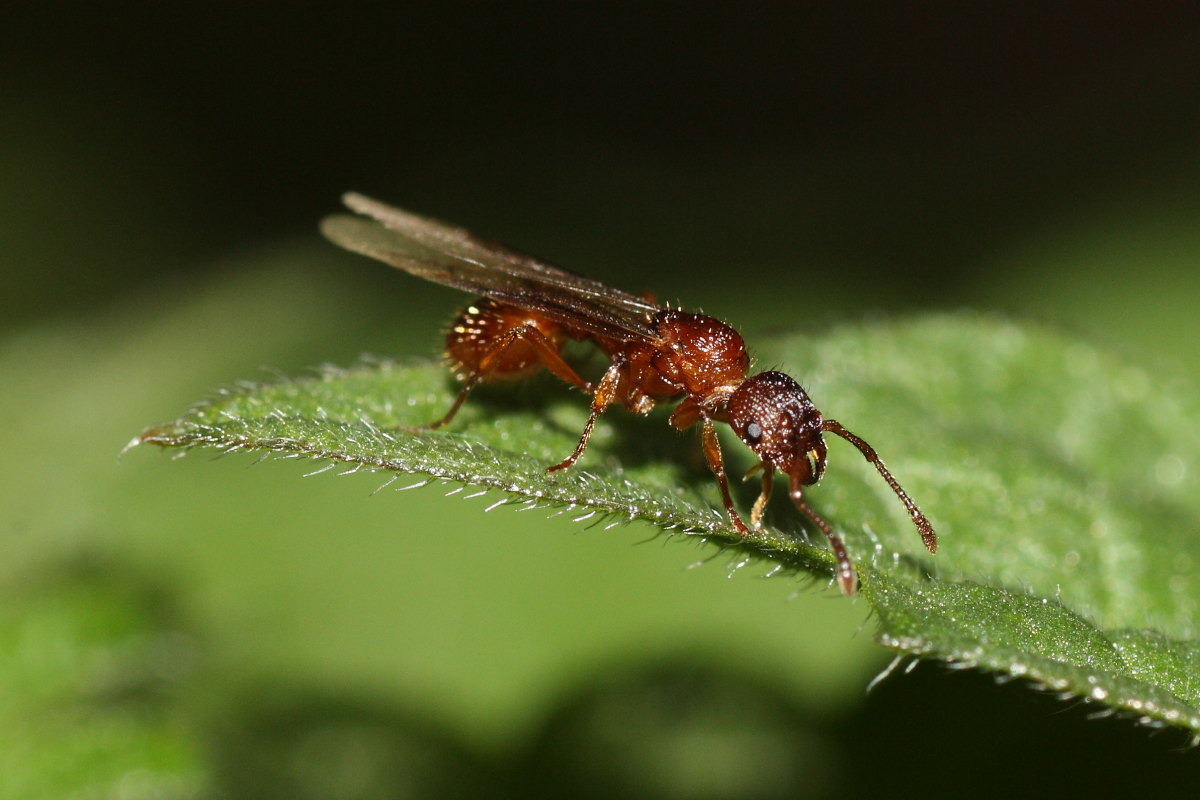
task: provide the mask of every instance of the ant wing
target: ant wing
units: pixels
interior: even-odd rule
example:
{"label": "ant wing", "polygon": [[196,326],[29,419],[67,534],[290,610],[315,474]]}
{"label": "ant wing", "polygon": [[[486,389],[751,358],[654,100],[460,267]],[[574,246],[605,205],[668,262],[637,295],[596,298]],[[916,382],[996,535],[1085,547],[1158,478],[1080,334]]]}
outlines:
{"label": "ant wing", "polygon": [[544,314],[570,325],[604,337],[625,340],[647,339],[656,336],[652,318],[662,309],[649,301],[549,265],[445,223],[412,214],[355,193],[348,193],[342,198],[349,209],[374,219],[341,215],[329,216],[320,223],[323,235],[343,248],[377,259],[422,278]]}

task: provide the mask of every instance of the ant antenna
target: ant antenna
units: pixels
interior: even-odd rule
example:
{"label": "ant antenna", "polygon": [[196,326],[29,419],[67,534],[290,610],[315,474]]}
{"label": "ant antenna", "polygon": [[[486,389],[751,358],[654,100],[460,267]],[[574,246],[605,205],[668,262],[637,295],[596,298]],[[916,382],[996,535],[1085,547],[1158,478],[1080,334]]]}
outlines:
{"label": "ant antenna", "polygon": [[926,548],[933,555],[937,550],[937,538],[931,524],[911,498],[887,469],[873,448],[864,440],[851,432],[836,421],[827,419],[822,421],[822,431],[832,433],[848,441],[860,450],[866,460],[872,463],[900,500],[916,526]]}

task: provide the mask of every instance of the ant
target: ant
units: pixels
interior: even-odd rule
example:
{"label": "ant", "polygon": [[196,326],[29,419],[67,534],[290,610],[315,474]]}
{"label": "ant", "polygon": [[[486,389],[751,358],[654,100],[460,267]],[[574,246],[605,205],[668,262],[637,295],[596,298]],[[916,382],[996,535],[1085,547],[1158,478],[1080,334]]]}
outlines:
{"label": "ant", "polygon": [[[717,480],[732,527],[744,538],[750,532],[734,507],[714,422],[726,422],[760,460],[746,477],[761,469],[761,491],[751,510],[750,524],[759,531],[777,470],[787,476],[791,502],[826,535],[836,559],[836,580],[845,596],[854,593],[858,578],[841,536],[805,502],[804,489],[822,479],[828,452],[822,435],[829,432],[850,442],[872,463],[906,509],[930,554],[938,549],[934,528],[866,441],[818,411],[803,388],[791,377],[775,370],[748,376],[750,361],[743,339],[733,328],[714,318],[657,304],[650,295],[636,296],[557,268],[456,227],[405,212],[357,193],[346,193],[343,203],[361,216],[337,215],[323,219],[321,231],[332,242],[423,278],[482,296],[458,315],[447,335],[447,356],[463,387],[443,418],[415,430],[435,429],[450,423],[474,387],[482,382],[521,379],[543,369],[592,396],[591,411],[574,452],[547,471],[569,469],[584,453],[598,416],[617,400],[637,414],[647,414],[659,401],[682,397],[668,421],[680,431],[700,422],[704,455]],[[560,355],[568,340],[592,342],[611,362],[597,384],[583,379]]]}

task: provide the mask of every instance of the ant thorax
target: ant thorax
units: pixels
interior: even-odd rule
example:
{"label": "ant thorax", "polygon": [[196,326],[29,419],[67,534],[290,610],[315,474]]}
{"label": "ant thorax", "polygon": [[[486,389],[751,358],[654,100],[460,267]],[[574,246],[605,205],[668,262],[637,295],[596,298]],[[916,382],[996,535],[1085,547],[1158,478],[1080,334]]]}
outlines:
{"label": "ant thorax", "polygon": [[751,363],[742,336],[727,324],[709,316],[675,310],[665,309],[654,318],[659,340],[654,344],[658,350],[652,365],[667,381],[678,387],[680,392],[701,400],[714,395],[726,395],[743,382]]}

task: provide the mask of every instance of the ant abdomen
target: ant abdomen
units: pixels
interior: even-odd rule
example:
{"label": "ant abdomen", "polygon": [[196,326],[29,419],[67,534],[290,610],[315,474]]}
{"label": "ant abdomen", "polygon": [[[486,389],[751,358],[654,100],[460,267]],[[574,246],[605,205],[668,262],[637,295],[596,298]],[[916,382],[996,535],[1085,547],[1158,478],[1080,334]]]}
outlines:
{"label": "ant abdomen", "polygon": [[561,325],[551,318],[486,298],[479,298],[461,312],[451,325],[446,337],[446,355],[456,373],[465,378],[488,380],[514,380],[529,377],[545,365],[544,353],[547,348],[557,351],[561,348],[566,338]]}

